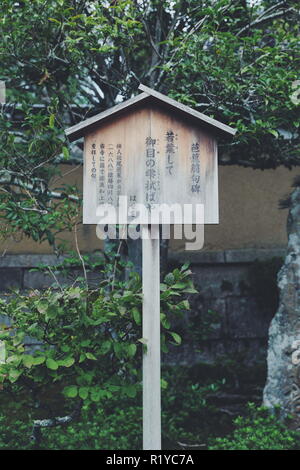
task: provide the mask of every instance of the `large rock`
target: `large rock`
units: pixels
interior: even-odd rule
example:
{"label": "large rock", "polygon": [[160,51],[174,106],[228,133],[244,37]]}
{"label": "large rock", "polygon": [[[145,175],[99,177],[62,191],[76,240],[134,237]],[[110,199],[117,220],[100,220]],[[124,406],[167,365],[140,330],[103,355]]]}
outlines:
{"label": "large rock", "polygon": [[278,310],[270,325],[268,355],[267,359],[268,365],[268,372],[266,385],[264,391],[264,405],[272,408],[276,405],[280,405],[282,416],[289,414],[293,415],[293,423],[296,428],[300,427],[300,386],[299,373],[300,321],[300,187],[296,186],[289,200],[289,213],[287,225],[288,239],[287,253],[284,264],[278,274],[278,284],[280,292],[280,297]]}

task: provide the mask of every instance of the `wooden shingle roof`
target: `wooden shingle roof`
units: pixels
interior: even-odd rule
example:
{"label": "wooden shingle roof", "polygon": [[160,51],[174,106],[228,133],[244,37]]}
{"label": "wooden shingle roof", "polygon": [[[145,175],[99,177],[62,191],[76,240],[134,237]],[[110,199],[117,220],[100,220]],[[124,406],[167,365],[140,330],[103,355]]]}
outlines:
{"label": "wooden shingle roof", "polygon": [[233,135],[236,133],[236,129],[228,126],[219,121],[216,120],[160,93],[140,83],[139,89],[142,93],[134,97],[112,107],[107,110],[89,118],[65,130],[66,135],[68,136],[70,141],[74,141],[92,131],[106,120],[116,116],[138,106],[143,103],[153,102],[162,105],[166,108],[194,120],[198,120],[210,130],[218,134]]}

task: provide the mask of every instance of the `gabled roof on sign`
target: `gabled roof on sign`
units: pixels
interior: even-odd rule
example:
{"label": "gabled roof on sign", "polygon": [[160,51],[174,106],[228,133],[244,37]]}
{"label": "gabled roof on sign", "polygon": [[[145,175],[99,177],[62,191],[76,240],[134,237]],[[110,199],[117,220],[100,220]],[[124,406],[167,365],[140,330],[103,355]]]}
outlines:
{"label": "gabled roof on sign", "polygon": [[94,130],[98,124],[111,117],[116,116],[141,103],[150,101],[162,104],[168,108],[174,109],[183,114],[185,114],[194,119],[198,120],[207,127],[216,132],[222,134],[228,134],[233,135],[236,133],[236,129],[228,126],[195,110],[148,87],[140,83],[139,89],[142,93],[134,97],[112,107],[107,110],[89,118],[65,130],[66,134],[71,142],[81,137]]}

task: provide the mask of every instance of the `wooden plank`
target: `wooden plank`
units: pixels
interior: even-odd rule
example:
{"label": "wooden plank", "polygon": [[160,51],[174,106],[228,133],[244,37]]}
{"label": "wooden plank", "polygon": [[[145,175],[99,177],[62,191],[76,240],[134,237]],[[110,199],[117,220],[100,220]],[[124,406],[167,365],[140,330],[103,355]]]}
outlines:
{"label": "wooden plank", "polygon": [[138,88],[142,91],[152,96],[174,108],[182,112],[186,113],[195,118],[226,133],[233,135],[236,133],[236,129],[230,127],[214,119],[207,116],[202,113],[195,110],[186,105],[183,104],[144,85],[140,84]]}
{"label": "wooden plank", "polygon": [[[218,201],[217,146],[214,135],[205,131],[199,126],[189,123],[178,117],[176,112],[172,113],[154,104],[149,104],[144,108],[132,110],[124,115],[116,117],[114,121],[108,121],[98,130],[87,135],[85,139],[84,178],[84,194],[83,209],[84,223],[95,224],[99,222],[96,213],[97,206],[100,202],[99,195],[102,190],[101,185],[105,190],[105,196],[102,204],[109,203],[117,207],[116,178],[116,160],[117,146],[121,147],[122,168],[119,195],[127,196],[129,205],[134,205],[131,201],[147,205],[151,197],[154,204],[177,204],[182,208],[184,204],[205,204],[205,223],[210,224],[218,223]],[[108,200],[108,168],[109,148],[112,152],[114,175],[112,185],[114,190],[112,200]],[[100,184],[100,145],[104,145],[105,177]],[[199,161],[193,162],[192,145],[199,145],[199,155],[195,155]],[[191,181],[199,176],[199,187],[196,192]],[[95,146],[96,172],[93,168],[93,144]],[[149,170],[156,172],[153,181],[149,180]],[[193,174],[194,163],[199,163],[199,171]],[[192,219],[185,222],[190,224],[196,223],[195,212]],[[153,138],[153,144],[149,149],[148,140]],[[182,223],[182,221],[173,219],[170,223]],[[150,152],[154,152],[153,157],[149,158]],[[93,170],[96,174],[96,178],[93,177]],[[160,223],[169,223],[165,220]],[[148,191],[150,185],[152,189]]]}
{"label": "wooden plank", "polygon": [[[204,213],[206,225],[219,223],[218,193],[218,177],[217,146],[216,140],[213,134],[203,131],[201,127],[188,124],[177,116],[176,112],[172,113],[161,109],[157,106],[151,105],[151,136],[157,139],[157,148],[159,152],[160,192],[159,202],[170,205],[177,204],[182,207],[185,203],[194,206],[198,204],[203,204],[205,208]],[[196,162],[192,160],[194,144],[199,148]],[[192,180],[198,177],[199,179],[197,191],[193,191],[195,185]],[[197,162],[199,166],[198,173],[193,175],[192,168],[195,168]],[[171,155],[169,151],[170,147],[174,149]],[[196,223],[195,219],[186,223]]]}
{"label": "wooden plank", "polygon": [[[101,203],[110,203],[117,209],[118,195],[128,196],[128,205],[133,206],[133,200],[137,203],[143,203],[144,193],[143,181],[145,150],[145,141],[150,132],[150,126],[149,111],[146,109],[140,109],[125,115],[117,117],[114,121],[107,122],[101,129],[87,135],[85,139],[84,166],[83,207],[83,223],[88,224],[95,224],[100,221],[96,214],[97,205],[101,204],[100,197],[100,191],[104,188],[104,201]],[[113,168],[112,169],[113,175],[112,182],[113,189],[112,200],[108,199],[109,183],[108,178],[109,152],[111,152]],[[117,152],[120,144],[121,164],[121,172],[120,191],[117,191]],[[92,145],[95,145],[96,153],[96,178],[92,177],[93,158],[92,151]],[[101,146],[103,146],[104,170],[104,178],[100,179],[100,156]]]}
{"label": "wooden plank", "polygon": [[148,225],[142,225],[143,238],[142,243],[143,253],[142,257],[143,281],[143,336],[147,345],[147,350],[143,356],[143,450],[161,450],[161,387],[160,382],[161,378],[160,337],[160,269],[159,246],[159,225],[152,226],[152,232],[157,239],[150,239],[150,229]]}
{"label": "wooden plank", "polygon": [[5,82],[0,80],[0,104],[5,104],[6,102],[6,87]]}

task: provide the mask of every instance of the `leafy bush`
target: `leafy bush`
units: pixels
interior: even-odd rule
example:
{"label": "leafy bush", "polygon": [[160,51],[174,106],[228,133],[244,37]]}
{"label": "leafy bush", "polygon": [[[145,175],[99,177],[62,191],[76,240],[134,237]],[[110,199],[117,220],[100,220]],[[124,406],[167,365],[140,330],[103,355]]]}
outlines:
{"label": "leafy bush", "polygon": [[[50,428],[44,434],[42,442],[40,444],[40,449],[59,450],[112,450],[141,449],[142,443],[142,407],[134,405],[120,402],[119,407],[115,401],[114,408],[104,408],[99,404],[89,407],[84,406],[82,410],[80,418],[66,426],[62,426]],[[14,404],[10,404],[8,408],[10,412],[0,417],[0,450],[31,450],[35,444],[30,442],[30,438],[32,430],[32,423],[28,416],[24,415],[23,419],[18,419],[15,412],[17,408]]]}
{"label": "leafy bush", "polygon": [[194,375],[194,368],[183,366],[169,366],[163,368],[163,376],[166,380],[167,386],[162,395],[162,429],[163,443],[166,448],[182,448],[180,444],[185,444],[185,446],[204,446],[207,442],[208,436],[215,436],[220,432],[220,428],[227,428],[228,424],[228,416],[221,414],[217,408],[209,402],[209,398],[220,390],[224,385],[220,378],[213,381],[208,377],[206,378]]}
{"label": "leafy bush", "polygon": [[[0,300],[0,314],[6,316],[11,322],[10,326],[3,325],[0,331],[0,340],[5,341],[6,355],[5,362],[0,364],[0,385],[15,396],[26,395],[27,399],[26,405],[33,410],[31,414],[34,421],[33,437],[39,444],[41,419],[53,420],[48,426],[54,425],[61,418],[61,422],[71,422],[79,414],[82,407],[112,399],[116,396],[121,400],[135,396],[140,389],[141,377],[141,360],[143,348],[146,347],[141,330],[141,311],[142,303],[141,280],[137,273],[132,272],[127,280],[123,278],[124,266],[116,256],[102,265],[102,279],[97,289],[91,290],[86,286],[79,285],[26,293],[15,292],[7,301]],[[161,286],[161,313],[162,331],[161,340],[163,352],[167,350],[168,343],[180,344],[181,338],[177,333],[171,330],[171,316],[181,314],[189,309],[189,302],[181,298],[182,294],[196,292],[190,278],[191,272],[185,264],[181,269],[176,269],[167,275]],[[29,337],[41,344],[33,351],[31,343],[27,344]]]}
{"label": "leafy bush", "polygon": [[[96,449],[106,449],[111,450],[142,449],[142,399],[140,391],[135,398],[122,397],[120,393],[116,393],[112,398],[88,405],[83,405],[81,416],[67,426],[60,426],[47,429],[40,445],[40,449]],[[176,449],[181,448],[181,442],[187,446],[207,442],[207,436],[220,431],[221,420],[219,411],[207,403],[207,396],[219,389],[219,385],[207,384],[200,385],[190,378],[190,368],[169,366],[163,369],[162,416],[162,440],[164,449]],[[0,416],[0,449],[30,449],[35,445],[30,440],[34,410],[28,410],[25,396],[16,403],[8,393],[3,392],[3,396]]]}
{"label": "leafy bush", "polygon": [[[271,415],[267,409],[249,403],[246,416],[235,419],[233,432],[230,417],[211,404],[208,398],[223,387],[222,381],[215,383],[203,382],[201,385],[195,381],[194,372],[187,367],[169,366],[163,368],[162,417],[162,435],[163,449],[176,449],[207,448],[211,450],[287,450],[300,448],[300,434],[289,429],[286,424],[278,420],[277,414]],[[73,450],[77,449],[110,450],[142,449],[142,405],[141,392],[135,398],[123,397],[118,392],[110,399],[102,400],[98,403],[84,404],[81,412],[81,416],[67,426],[50,427],[45,433],[39,448],[53,450],[60,449]],[[26,397],[16,402],[4,391],[0,415],[0,449],[31,449],[34,445],[30,440],[34,411],[27,409]],[[226,437],[219,437],[230,431],[232,432]]]}
{"label": "leafy bush", "polygon": [[231,436],[223,438],[217,438],[211,441],[209,448],[211,450],[285,450],[300,449],[300,434],[292,430],[288,429],[287,425],[278,419],[277,413],[271,414],[267,408],[261,407],[257,407],[253,404],[248,404],[248,414],[244,417],[239,417],[234,420],[236,428]]}

